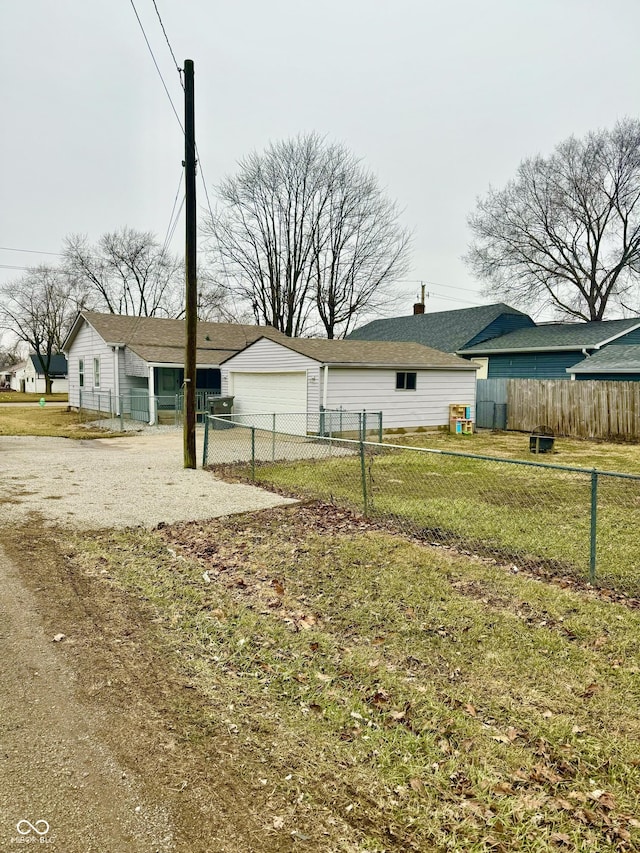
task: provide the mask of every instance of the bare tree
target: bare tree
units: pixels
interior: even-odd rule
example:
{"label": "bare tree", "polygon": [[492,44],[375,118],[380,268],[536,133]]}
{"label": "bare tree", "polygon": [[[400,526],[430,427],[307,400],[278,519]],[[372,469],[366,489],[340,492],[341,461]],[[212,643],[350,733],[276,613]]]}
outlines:
{"label": "bare tree", "polygon": [[46,393],[51,393],[52,379],[50,374],[53,356],[61,352],[64,339],[77,312],[82,306],[82,298],[73,280],[61,269],[45,266],[41,266],[31,270],[21,278],[3,288],[0,312],[0,321],[5,329],[10,330],[19,340],[24,342],[39,359],[45,378]]}
{"label": "bare tree", "polygon": [[367,308],[371,308],[384,285],[392,282],[404,269],[409,236],[397,224],[398,216],[395,206],[384,199],[376,181],[342,145],[328,144],[315,133],[270,145],[263,154],[254,153],[241,161],[238,175],[228,178],[217,188],[219,208],[206,224],[220,281],[250,307],[256,321],[267,323],[289,335],[299,335],[321,322],[330,338],[347,330],[351,321]]}
{"label": "bare tree", "polygon": [[560,144],[548,159],[539,156],[525,160],[518,168],[517,176],[502,190],[490,190],[484,198],[478,200],[476,210],[468,219],[474,238],[465,260],[476,275],[486,283],[487,292],[521,306],[552,306],[558,314],[584,320],[602,320],[610,308],[637,309],[637,285],[640,273],[640,120],[627,119],[617,123],[613,130],[599,130],[579,139],[572,137]]}
{"label": "bare tree", "polygon": [[137,316],[178,317],[183,311],[183,288],[184,266],[182,261],[162,247],[151,232],[142,232],[126,227],[121,230],[103,235],[95,246],[91,246],[84,235],[73,235],[67,238],[64,251],[68,271],[80,282],[84,283],[89,290],[92,307],[113,313]]}
{"label": "bare tree", "polygon": [[409,233],[399,226],[397,206],[382,195],[375,176],[362,170],[355,158],[345,154],[340,163],[337,179],[332,183],[329,200],[322,213],[316,232],[311,277],[316,309],[328,338],[345,336],[354,322],[366,311],[373,312],[394,301],[393,284],[407,272]]}

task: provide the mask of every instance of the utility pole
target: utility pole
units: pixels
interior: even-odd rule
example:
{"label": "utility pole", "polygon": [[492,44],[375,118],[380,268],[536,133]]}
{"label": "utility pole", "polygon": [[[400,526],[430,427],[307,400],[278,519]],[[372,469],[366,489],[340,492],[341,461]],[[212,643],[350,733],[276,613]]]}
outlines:
{"label": "utility pole", "polygon": [[196,468],[196,361],[197,305],[196,253],[197,249],[196,216],[196,176],[194,86],[194,65],[192,60],[187,59],[184,63],[185,107],[185,197],[186,229],[185,267],[186,277],[185,324],[186,338],[184,368],[184,400],[183,423],[184,468]]}

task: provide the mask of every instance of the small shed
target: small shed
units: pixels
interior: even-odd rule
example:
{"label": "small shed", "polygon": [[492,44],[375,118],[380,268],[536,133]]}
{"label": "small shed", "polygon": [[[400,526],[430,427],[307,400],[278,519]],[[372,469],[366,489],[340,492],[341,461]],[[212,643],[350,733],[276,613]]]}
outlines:
{"label": "small shed", "polygon": [[221,365],[222,394],[234,396],[234,414],[317,412],[323,409],[382,411],[384,428],[435,427],[448,424],[451,403],[465,404],[475,411],[476,365],[462,358],[415,343],[291,338],[277,341],[263,337],[226,359]]}

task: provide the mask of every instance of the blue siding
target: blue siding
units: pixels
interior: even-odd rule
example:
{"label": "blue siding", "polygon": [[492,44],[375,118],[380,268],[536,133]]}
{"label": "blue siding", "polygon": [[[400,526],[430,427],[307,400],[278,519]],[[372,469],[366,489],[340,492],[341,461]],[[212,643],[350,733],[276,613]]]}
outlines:
{"label": "blue siding", "polygon": [[498,317],[483,329],[460,349],[466,349],[472,346],[514,331],[521,328],[535,326],[534,321],[526,315],[522,315],[506,313]]}
{"label": "blue siding", "polygon": [[607,381],[623,381],[627,382],[632,381],[640,381],[640,374],[634,374],[630,373],[622,374],[596,373],[592,374],[576,374],[575,377],[576,381],[588,380]]}
{"label": "blue siding", "polygon": [[606,346],[640,344],[640,329],[637,329],[613,341]]}
{"label": "blue siding", "polygon": [[546,379],[571,379],[566,369],[584,360],[584,355],[579,351],[573,352],[500,354],[489,356],[488,371],[488,378],[523,378]]}

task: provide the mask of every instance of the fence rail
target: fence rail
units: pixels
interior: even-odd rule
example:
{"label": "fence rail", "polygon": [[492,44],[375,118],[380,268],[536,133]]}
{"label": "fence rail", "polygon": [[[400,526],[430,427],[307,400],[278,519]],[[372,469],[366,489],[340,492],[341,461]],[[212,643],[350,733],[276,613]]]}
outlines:
{"label": "fence rail", "polygon": [[[81,420],[94,419],[112,420],[114,429],[122,429],[126,420],[141,423],[152,423],[157,426],[166,425],[181,426],[183,416],[183,394],[157,395],[150,396],[146,390],[142,389],[138,392],[132,391],[119,395],[113,394],[110,390],[100,391],[81,389],[79,397],[79,412]],[[210,390],[196,390],[196,412],[200,421],[208,410],[208,400],[214,396]]]}
{"label": "fence rail", "polygon": [[423,448],[405,447],[332,437],[292,435],[238,424],[233,430],[215,430],[215,418],[207,419],[203,464],[294,494],[336,502],[389,522],[428,541],[453,546],[526,569],[545,569],[555,574],[572,575],[636,596],[640,595],[640,539],[636,532],[640,523],[640,476]]}
{"label": "fence rail", "polygon": [[516,379],[489,379],[477,381],[477,423],[478,427],[530,431],[542,424],[551,427],[556,434],[590,438],[634,440],[640,438],[640,382],[615,381]]}

